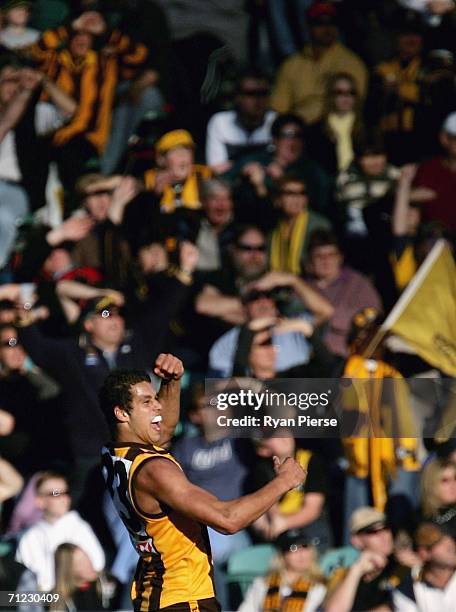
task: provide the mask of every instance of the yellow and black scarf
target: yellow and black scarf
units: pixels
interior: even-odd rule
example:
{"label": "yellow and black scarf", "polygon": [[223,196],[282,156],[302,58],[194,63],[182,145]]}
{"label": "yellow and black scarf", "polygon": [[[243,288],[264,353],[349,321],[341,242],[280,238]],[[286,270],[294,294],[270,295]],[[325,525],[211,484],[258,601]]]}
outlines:
{"label": "yellow and black scarf", "polygon": [[303,211],[296,217],[290,233],[287,220],[280,221],[276,229],[272,232],[270,254],[270,267],[272,271],[277,271],[290,272],[294,274],[301,274],[301,257],[306,236],[308,223],[309,211]]}
{"label": "yellow and black scarf", "polygon": [[267,592],[263,604],[263,612],[302,612],[308,594],[312,585],[308,579],[300,578],[291,585],[290,584],[291,592],[287,597],[281,597],[280,593],[281,575],[278,571],[270,574],[266,577],[267,587]]}

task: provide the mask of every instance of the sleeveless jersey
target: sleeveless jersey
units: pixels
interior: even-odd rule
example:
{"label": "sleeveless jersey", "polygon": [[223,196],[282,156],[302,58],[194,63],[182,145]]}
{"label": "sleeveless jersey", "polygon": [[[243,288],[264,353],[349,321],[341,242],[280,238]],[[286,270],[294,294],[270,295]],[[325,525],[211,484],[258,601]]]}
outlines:
{"label": "sleeveless jersey", "polygon": [[145,462],[160,458],[171,461],[181,469],[179,465],[169,452],[159,447],[130,443],[121,443],[103,448],[102,455],[103,473],[107,486],[116,508],[129,533],[133,545],[140,556],[132,588],[132,598],[135,611],[142,612],[151,612],[178,603],[213,598],[215,594],[210,546],[206,527],[161,503],[160,514],[146,514],[139,508],[134,496],[133,486],[136,473]]}

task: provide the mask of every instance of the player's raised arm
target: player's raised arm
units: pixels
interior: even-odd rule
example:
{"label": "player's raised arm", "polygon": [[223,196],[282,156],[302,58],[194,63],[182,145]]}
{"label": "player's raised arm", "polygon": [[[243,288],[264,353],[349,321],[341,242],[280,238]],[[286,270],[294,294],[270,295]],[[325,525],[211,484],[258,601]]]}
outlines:
{"label": "player's raised arm", "polygon": [[254,493],[229,501],[221,501],[211,494],[189,482],[177,465],[165,458],[156,458],[145,463],[137,472],[134,483],[135,499],[144,513],[157,513],[157,500],[197,521],[208,525],[221,533],[232,534],[246,527],[263,514],[288,491],[302,484],[306,475],[304,471],[294,459],[288,457],[282,464],[275,458],[276,470],[276,478]]}
{"label": "player's raised arm", "polygon": [[182,361],[171,354],[166,354],[162,353],[157,358],[155,363],[154,372],[161,380],[161,386],[158,395],[158,399],[162,407],[162,426],[160,439],[158,443],[161,447],[171,440],[176,426],[179,420],[180,410],[180,380],[184,373],[184,369]]}

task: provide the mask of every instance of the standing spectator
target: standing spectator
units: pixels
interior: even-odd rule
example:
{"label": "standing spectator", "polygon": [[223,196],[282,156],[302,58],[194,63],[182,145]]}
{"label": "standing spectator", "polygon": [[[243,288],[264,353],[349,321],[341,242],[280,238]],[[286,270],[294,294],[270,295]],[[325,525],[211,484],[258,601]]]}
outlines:
{"label": "standing spectator", "polygon": [[194,152],[195,144],[191,135],[188,131],[179,129],[168,132],[159,139],[155,146],[156,159],[158,168],[146,171],[144,175],[144,182],[147,190],[152,191],[159,200],[161,212],[172,213],[177,208],[182,207],[192,209],[201,209],[201,182],[211,177],[211,170],[206,166],[194,163]]}
{"label": "standing spectator", "polygon": [[328,81],[324,103],[324,112],[321,120],[308,127],[305,136],[308,153],[330,176],[336,176],[338,172],[345,170],[354,159],[354,142],[359,137],[363,130],[361,114],[361,103],[355,79],[349,73],[341,72],[333,75]]}
{"label": "standing spectator", "polygon": [[35,29],[27,27],[30,16],[31,0],[10,0],[2,5],[2,10],[5,26],[0,33],[0,43],[9,49],[17,50],[31,45],[36,42],[40,35],[39,31]]}
{"label": "standing spectator", "polygon": [[370,101],[370,120],[379,124],[385,140],[387,154],[392,163],[398,165],[415,161],[420,157],[422,146],[420,139],[421,132],[419,111],[423,96],[422,88],[424,75],[423,58],[423,29],[418,19],[404,19],[399,25],[397,36],[397,55],[390,60],[379,64],[375,69],[371,84]]}
{"label": "standing spectator", "polygon": [[387,524],[385,515],[371,507],[361,507],[351,515],[350,522],[351,544],[361,552],[359,559],[347,570],[342,568],[336,569],[329,582],[328,589],[328,596],[324,603],[323,608],[324,612],[346,612],[362,610],[376,610],[384,612],[392,608],[392,590],[407,574],[408,570],[398,562],[394,554],[392,531]]}
{"label": "standing spectator", "polygon": [[301,52],[292,56],[284,62],[279,71],[271,99],[273,108],[279,113],[290,112],[298,114],[309,124],[318,121],[322,116],[326,84],[329,77],[333,74],[344,71],[352,75],[356,82],[359,95],[364,99],[367,83],[367,70],[361,59],[343,45],[338,42],[337,11],[334,3],[322,0],[318,0],[307,10],[307,18],[310,26],[311,40],[310,45],[304,47]]}
{"label": "standing spectator", "polygon": [[[19,69],[13,57],[5,57],[0,69],[0,269],[4,266],[15,239],[18,221],[25,216],[30,207],[34,210],[44,204],[44,190],[47,174],[47,158],[44,137],[50,135],[70,117],[75,109],[75,102],[50,80],[43,77],[43,73],[27,68]],[[55,105],[38,101],[41,87]]]}
{"label": "standing spectator", "polygon": [[338,174],[335,193],[336,207],[334,215],[337,220],[338,230],[342,236],[342,246],[348,263],[356,269],[365,273],[371,273],[375,267],[374,263],[378,257],[370,233],[371,229],[367,215],[377,208],[384,204],[386,198],[390,197],[396,186],[396,182],[399,176],[399,170],[393,166],[389,164],[382,139],[377,134],[366,136],[355,144],[355,159],[346,170]]}
{"label": "standing spectator", "polygon": [[206,160],[215,172],[221,173],[229,169],[233,162],[244,154],[257,150],[263,150],[270,142],[270,128],[276,114],[268,109],[269,104],[270,84],[268,78],[262,73],[255,69],[247,69],[238,76],[233,110],[217,112],[210,120],[207,128],[206,151]]}
{"label": "standing spectator", "polygon": [[441,612],[452,612],[456,598],[456,544],[453,538],[435,524],[424,523],[419,526],[415,538],[416,547],[422,565],[414,569],[393,592],[393,609],[397,612],[425,612],[425,610],[437,610]]}
{"label": "standing spectator", "polygon": [[55,584],[54,553],[59,545],[68,542],[79,546],[89,557],[95,569],[100,572],[104,567],[105,558],[102,548],[91,528],[80,516],[76,511],[70,511],[71,499],[67,480],[58,473],[50,472],[45,472],[37,482],[37,488],[38,503],[43,511],[43,518],[35,525],[27,530],[19,540],[16,558],[37,575],[39,591],[50,591]]}
{"label": "standing spectator", "polygon": [[381,300],[376,290],[368,279],[344,263],[344,256],[335,235],[325,230],[317,230],[311,236],[309,246],[309,255],[307,269],[310,274],[310,284],[320,292],[332,305],[334,309],[334,313],[328,323],[328,327],[324,337],[325,344],[331,352],[344,360],[348,354],[348,338],[354,315],[360,310],[369,307],[381,311]]}
{"label": "standing spectator", "polygon": [[317,229],[330,229],[330,223],[326,218],[312,210],[309,205],[309,200],[305,182],[300,178],[289,175],[279,179],[276,185],[276,204],[280,212],[280,218],[270,237],[270,248],[269,253],[270,267],[272,271],[289,272],[299,275],[304,269],[310,236]]}
{"label": "standing spectator", "polygon": [[454,195],[456,188],[456,113],[451,113],[444,121],[440,135],[440,142],[443,148],[443,155],[424,162],[418,168],[414,184],[417,187],[424,187],[428,189],[428,198],[423,207],[423,216],[425,221],[439,221],[452,232],[456,232],[456,208],[454,204]]}
{"label": "standing spectator", "polygon": [[266,576],[255,579],[253,583],[247,592],[238,612],[256,612],[292,609],[298,612],[314,612],[319,609],[326,591],[324,576],[318,565],[317,553],[315,544],[316,540],[305,528],[288,530],[281,535],[275,543],[278,554],[273,567]]}

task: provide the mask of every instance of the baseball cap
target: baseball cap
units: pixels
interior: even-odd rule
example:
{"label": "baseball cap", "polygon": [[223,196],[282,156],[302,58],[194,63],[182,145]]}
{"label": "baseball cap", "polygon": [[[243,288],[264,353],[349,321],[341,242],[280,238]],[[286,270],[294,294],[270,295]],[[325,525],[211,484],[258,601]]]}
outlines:
{"label": "baseball cap", "polygon": [[311,535],[309,531],[304,528],[297,528],[282,533],[276,540],[275,545],[281,552],[294,552],[301,546],[317,546],[319,543],[319,538]]}
{"label": "baseball cap", "polygon": [[351,534],[356,534],[372,530],[379,530],[384,528],[386,524],[386,515],[372,507],[367,506],[359,508],[352,513],[350,520],[350,530]]}
{"label": "baseball cap", "polygon": [[187,130],[181,129],[177,129],[166,133],[156,142],[155,149],[157,154],[161,153],[165,153],[177,147],[189,147],[194,148],[195,144],[191,134]]}
{"label": "baseball cap", "polygon": [[442,131],[446,133],[451,136],[456,136],[456,112],[454,112],[449,115],[446,118],[442,126]]}
{"label": "baseball cap", "polygon": [[118,302],[111,296],[107,295],[89,300],[88,301],[84,309],[83,316],[84,320],[94,315],[101,315],[106,317],[109,316],[110,310],[115,309],[118,311],[120,308]]}
{"label": "baseball cap", "polygon": [[319,25],[328,24],[332,25],[336,23],[337,19],[337,10],[335,6],[332,2],[318,0],[310,6],[307,12],[307,19],[310,25]]}
{"label": "baseball cap", "polygon": [[418,528],[415,534],[415,543],[416,547],[431,548],[447,535],[439,526],[433,523],[422,523]]}

